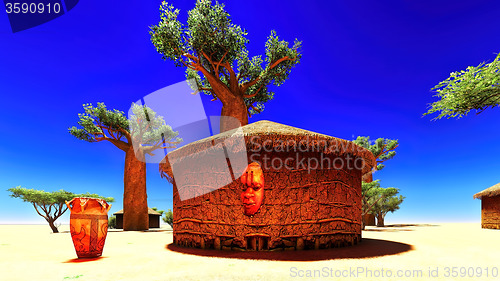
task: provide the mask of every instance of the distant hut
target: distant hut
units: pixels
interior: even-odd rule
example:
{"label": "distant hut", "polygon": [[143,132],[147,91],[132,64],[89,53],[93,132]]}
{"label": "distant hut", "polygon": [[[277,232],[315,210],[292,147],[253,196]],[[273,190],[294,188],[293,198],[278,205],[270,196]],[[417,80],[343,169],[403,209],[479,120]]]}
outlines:
{"label": "distant hut", "polygon": [[[148,208],[149,222],[149,228],[159,228],[160,226],[160,220],[161,214],[158,212],[150,208]],[[119,229],[123,229],[123,209],[119,211],[112,214],[116,216],[116,228]]]}
{"label": "distant hut", "polygon": [[481,222],[482,228],[495,229],[500,229],[500,183],[495,185],[478,193],[473,196],[474,199],[481,199]]}
{"label": "distant hut", "polygon": [[369,214],[365,214],[363,220],[364,218],[365,226],[374,226],[376,225],[375,216],[374,214],[368,213]]}
{"label": "distant hut", "polygon": [[[170,152],[160,165],[160,171],[163,177],[173,184],[173,238],[175,244],[184,246],[233,250],[294,250],[328,248],[357,244],[361,239],[361,183],[362,175],[371,170],[375,163],[372,153],[352,142],[268,121],[261,121],[241,127],[238,131],[245,140],[239,143],[232,138],[238,132],[234,130],[194,142]],[[257,212],[249,214],[244,211],[244,193],[245,187],[240,180],[241,167],[235,168],[232,164],[238,161],[232,158],[232,152],[241,151],[242,147],[246,150],[244,165],[257,162],[264,163],[285,163],[289,168],[261,165],[264,180],[262,204]],[[206,165],[193,169],[188,162],[201,154],[215,159],[218,154],[228,161],[211,161]],[[308,159],[320,159],[325,165],[311,169],[303,168],[300,163],[307,163]],[[236,170],[227,181],[222,176],[228,168]],[[186,189],[196,195],[184,200],[182,196]],[[365,164],[361,167],[354,165],[359,159]],[[341,159],[345,165],[338,165]]]}

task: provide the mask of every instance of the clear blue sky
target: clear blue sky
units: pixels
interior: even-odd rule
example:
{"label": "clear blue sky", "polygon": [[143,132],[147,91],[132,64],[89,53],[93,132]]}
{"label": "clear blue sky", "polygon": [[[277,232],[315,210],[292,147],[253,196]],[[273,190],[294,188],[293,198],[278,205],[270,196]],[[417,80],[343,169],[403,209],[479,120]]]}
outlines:
{"label": "clear blue sky", "polygon": [[[250,55],[264,54],[264,44],[272,28],[282,38],[292,42],[296,37],[303,42],[303,58],[284,85],[276,89],[276,95],[262,114],[252,117],[250,121],[269,120],[351,140],[357,135],[400,139],[396,158],[388,162],[385,169],[375,174],[384,187],[398,187],[407,198],[398,212],[388,215],[387,222],[423,222],[480,221],[480,201],[471,199],[473,194],[500,182],[500,129],[500,109],[493,109],[461,119],[431,121],[432,117],[422,117],[430,103],[435,100],[430,89],[455,71],[493,59],[500,50],[498,31],[500,24],[500,1],[289,1],[283,6],[283,1],[232,1],[224,1],[233,21],[248,31]],[[18,199],[10,198],[6,189],[20,185],[24,187],[50,191],[63,189],[77,193],[89,192],[115,197],[112,212],[122,209],[124,153],[109,143],[89,143],[78,140],[67,132],[67,128],[75,125],[83,103],[105,102],[108,107],[127,111],[130,103],[161,88],[184,80],[184,70],[162,60],[150,41],[148,26],[158,23],[160,1],[98,1],[82,0],[74,9],[59,18],[37,27],[12,34],[5,11],[0,13],[0,86],[2,99],[0,117],[0,223],[46,223],[35,212],[32,206]],[[148,164],[148,205],[166,209],[172,207],[172,186],[159,177],[157,164]],[[194,1],[173,1],[174,6],[181,9],[181,20],[185,22],[187,11],[194,7]],[[68,222],[69,213],[58,222]]]}

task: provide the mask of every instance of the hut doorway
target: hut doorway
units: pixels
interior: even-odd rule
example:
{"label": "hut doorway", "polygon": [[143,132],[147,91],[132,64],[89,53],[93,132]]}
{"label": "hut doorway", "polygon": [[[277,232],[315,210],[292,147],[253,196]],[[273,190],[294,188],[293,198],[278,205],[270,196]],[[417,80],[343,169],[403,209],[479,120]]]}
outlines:
{"label": "hut doorway", "polygon": [[251,236],[247,236],[246,239],[246,249],[252,251],[264,251],[269,250],[269,236],[262,235],[253,235]]}

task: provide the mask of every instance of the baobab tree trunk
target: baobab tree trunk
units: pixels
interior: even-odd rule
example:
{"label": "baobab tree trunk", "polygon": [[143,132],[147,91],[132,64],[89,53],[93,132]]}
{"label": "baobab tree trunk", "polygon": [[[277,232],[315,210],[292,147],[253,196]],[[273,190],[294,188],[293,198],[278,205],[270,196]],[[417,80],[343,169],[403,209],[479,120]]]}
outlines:
{"label": "baobab tree trunk", "polygon": [[367,183],[371,183],[373,180],[373,174],[372,174],[374,170],[371,170],[371,171],[367,173],[362,176],[362,181]]}
{"label": "baobab tree trunk", "polygon": [[146,186],[146,166],[144,153],[140,147],[138,150],[138,154],[134,153],[134,148],[131,144],[126,152],[125,162],[124,177],[123,216],[123,227],[124,231],[135,230],[148,230],[149,228],[148,208]]}
{"label": "baobab tree trunk", "polygon": [[212,89],[216,96],[222,103],[220,126],[220,133],[225,132],[248,124],[248,114],[247,107],[244,101],[243,93],[241,93],[236,77],[232,73],[230,80],[231,81],[229,86],[226,85],[209,73],[200,69],[207,79]]}
{"label": "baobab tree trunk", "polygon": [[248,118],[247,107],[242,97],[236,97],[224,103],[221,111],[220,130],[221,133],[227,131],[238,128],[238,127],[243,126],[248,124]]}
{"label": "baobab tree trunk", "polygon": [[383,217],[382,213],[378,213],[377,216],[377,227],[383,227],[385,226],[384,221],[384,215]]}

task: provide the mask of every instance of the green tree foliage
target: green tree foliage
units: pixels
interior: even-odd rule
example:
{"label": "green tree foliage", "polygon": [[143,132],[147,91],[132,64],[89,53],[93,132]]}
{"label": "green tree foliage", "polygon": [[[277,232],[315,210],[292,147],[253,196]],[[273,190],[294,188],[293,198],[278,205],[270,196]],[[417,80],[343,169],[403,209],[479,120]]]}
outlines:
{"label": "green tree foliage", "polygon": [[163,214],[166,215],[162,218],[164,222],[168,224],[172,227],[173,227],[173,213],[171,209],[169,209]]}
{"label": "green tree foliage", "polygon": [[113,215],[109,217],[108,220],[108,228],[116,229],[114,228],[116,228],[116,217],[117,216]]}
{"label": "green tree foliage", "polygon": [[377,166],[372,169],[369,174],[364,176],[364,181],[371,181],[373,172],[381,170],[386,166],[382,163],[393,158],[396,154],[395,150],[399,145],[398,140],[387,139],[381,138],[376,139],[374,143],[370,143],[370,136],[358,136],[353,142],[358,145],[369,150],[375,156]]}
{"label": "green tree foliage", "polygon": [[[371,209],[370,213],[374,214],[377,219],[377,226],[381,227],[385,226],[384,221],[385,217],[388,212],[393,212],[399,209],[399,205],[402,203],[405,198],[401,195],[397,196],[399,189],[390,187],[391,188],[381,188],[379,187],[372,191],[382,198],[376,202]],[[376,196],[372,197],[376,199]]]}
{"label": "green tree foliage", "polygon": [[440,114],[435,119],[439,119],[445,116],[449,118],[456,117],[460,118],[467,115],[471,110],[476,110],[478,114],[489,108],[499,106],[500,102],[500,54],[498,54],[493,62],[487,64],[483,62],[476,67],[470,66],[459,72],[452,72],[449,78],[441,82],[432,89],[437,91],[436,97],[440,99],[430,105],[429,111],[423,115],[427,115],[437,112]]}
{"label": "green tree foliage", "polygon": [[[273,98],[274,94],[268,87],[271,83],[277,86],[282,85],[288,78],[292,68],[300,62],[301,56],[300,50],[301,42],[296,40],[291,48],[285,40],[280,40],[275,31],[271,32],[265,44],[265,58],[259,55],[250,58],[246,46],[249,40],[245,37],[248,33],[239,26],[232,23],[230,16],[224,9],[224,5],[216,2],[212,5],[212,0],[198,0],[194,8],[188,12],[187,26],[178,21],[179,10],[164,1],[160,7],[160,22],[156,25],[150,27],[150,34],[152,42],[164,60],[172,60],[176,66],[186,67],[186,77],[194,80],[198,89],[205,94],[212,95],[214,100],[219,100],[223,103],[222,116],[229,116],[237,118],[243,126],[248,123],[248,116],[261,112],[264,108],[264,104]],[[230,128],[221,123],[221,129],[224,131]]]}
{"label": "green tree foliage", "polygon": [[97,103],[96,108],[90,103],[83,105],[84,113],[78,114],[79,118],[78,124],[80,128],[74,126],[69,128],[69,132],[78,139],[92,142],[109,141],[122,150],[126,152],[130,149],[133,144],[139,146],[143,153],[153,155],[152,152],[158,149],[173,148],[167,145],[175,145],[183,140],[177,137],[178,133],[173,131],[169,125],[166,125],[164,119],[147,106],[141,106],[134,103],[132,107],[133,114],[130,120],[127,119],[123,112],[115,109],[111,111],[107,109],[104,103]]}
{"label": "green tree foliage", "polygon": [[58,230],[54,223],[59,218],[67,211],[67,207],[64,201],[69,201],[76,197],[88,197],[104,199],[109,203],[114,202],[114,198],[110,197],[103,197],[96,194],[84,193],[86,194],[76,194],[63,190],[48,192],[41,190],[29,189],[18,186],[7,190],[11,192],[10,197],[23,199],[21,200],[32,204],[38,214],[46,220],[54,233],[58,233]]}
{"label": "green tree foliage", "polygon": [[363,226],[362,224],[363,230],[365,225],[364,216],[367,214],[372,213],[376,214],[373,212],[376,205],[382,202],[387,198],[395,195],[398,193],[398,189],[392,188],[382,188],[380,185],[380,180],[376,180],[371,182],[362,182],[362,206]]}
{"label": "green tree foliage", "polygon": [[173,131],[170,126],[166,125],[164,119],[148,107],[132,104],[132,114],[128,121],[123,112],[116,110],[108,110],[103,103],[97,103],[96,108],[90,104],[83,104],[84,113],[79,114],[78,128],[74,126],[69,128],[69,132],[76,138],[90,142],[108,141],[125,152],[124,191],[124,223],[124,230],[145,230],[149,229],[147,207],[146,172],[145,154],[153,155],[153,150],[173,148],[183,140],[177,137],[178,133]]}
{"label": "green tree foliage", "polygon": [[158,210],[158,208],[156,207],[152,207],[151,209],[161,214],[162,216],[165,211],[163,210]]}
{"label": "green tree foliage", "polygon": [[373,206],[377,201],[381,199],[381,196],[376,191],[380,186],[380,180],[376,180],[368,183],[366,182],[362,182],[362,214],[363,216],[371,212],[371,210]]}
{"label": "green tree foliage", "polygon": [[358,136],[353,142],[358,145],[369,150],[374,156],[377,165],[369,172],[363,176],[362,187],[362,223],[363,230],[366,223],[364,216],[369,213],[372,213],[372,209],[374,205],[387,196],[391,196],[390,191],[386,191],[385,193],[381,192],[380,181],[378,180],[373,181],[373,173],[378,170],[382,170],[386,166],[382,163],[393,158],[396,154],[395,150],[399,145],[398,140],[380,138],[376,139],[374,143],[370,143],[370,136]]}

